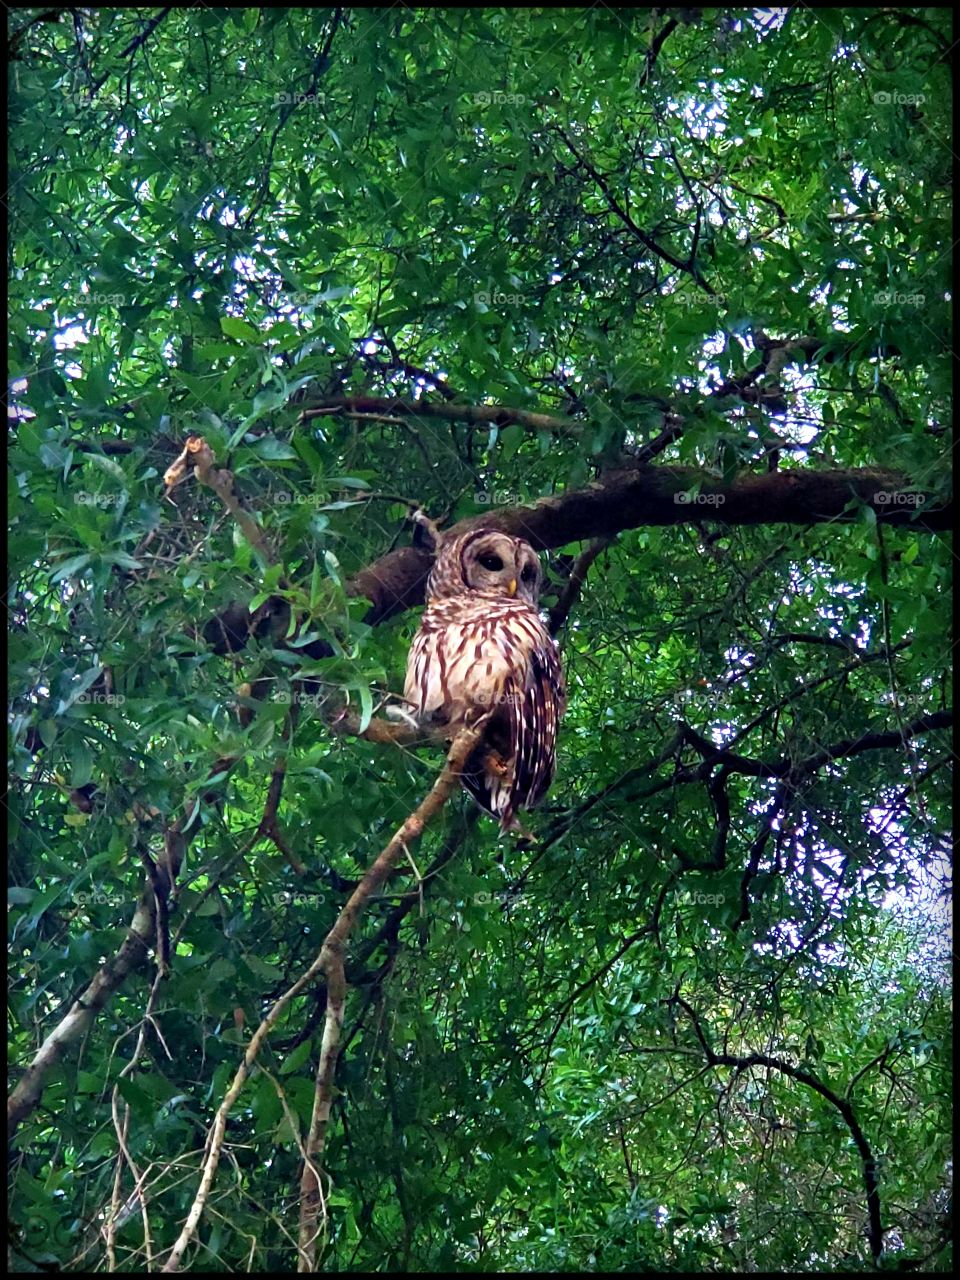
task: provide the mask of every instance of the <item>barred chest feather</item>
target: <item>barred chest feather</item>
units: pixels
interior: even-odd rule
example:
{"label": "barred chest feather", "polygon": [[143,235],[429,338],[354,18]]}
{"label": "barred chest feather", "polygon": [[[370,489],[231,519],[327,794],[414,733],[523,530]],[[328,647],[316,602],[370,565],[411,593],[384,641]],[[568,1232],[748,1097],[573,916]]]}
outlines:
{"label": "barred chest feather", "polygon": [[532,653],[555,647],[536,610],[523,601],[479,597],[475,593],[437,599],[426,611],[408,659],[404,696],[421,719],[442,708],[452,725],[459,723],[467,709],[491,707],[504,697],[506,684],[526,668]]}

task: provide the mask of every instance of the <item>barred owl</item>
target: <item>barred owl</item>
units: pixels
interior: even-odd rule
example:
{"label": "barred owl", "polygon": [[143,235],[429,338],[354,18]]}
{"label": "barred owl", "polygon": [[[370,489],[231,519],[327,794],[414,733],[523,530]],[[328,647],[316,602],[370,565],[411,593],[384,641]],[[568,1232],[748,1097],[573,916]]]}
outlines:
{"label": "barred owl", "polygon": [[451,736],[485,712],[490,712],[483,740],[463,769],[463,785],[485,811],[500,820],[501,831],[522,830],[514,817],[517,810],[535,807],[554,779],[557,726],[564,709],[564,686],[558,651],[537,610],[542,570],[533,548],[526,542],[489,528],[478,528],[450,540],[441,539],[437,558],[427,583],[427,608],[409,653],[404,696],[422,722],[449,726]]}

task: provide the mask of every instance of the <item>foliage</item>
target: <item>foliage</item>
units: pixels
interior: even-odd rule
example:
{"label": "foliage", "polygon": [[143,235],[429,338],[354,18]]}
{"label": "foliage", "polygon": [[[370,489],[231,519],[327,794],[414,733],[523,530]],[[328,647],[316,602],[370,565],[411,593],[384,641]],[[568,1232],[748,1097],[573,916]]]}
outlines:
{"label": "foliage", "polygon": [[[111,1243],[120,1270],[156,1269],[193,1202],[205,1134],[254,1026],[311,961],[354,884],[437,774],[437,751],[400,749],[330,732],[327,700],[344,699],[365,720],[399,689],[415,611],[373,626],[349,579],[410,535],[409,507],[455,520],[586,486],[683,419],[652,465],[690,464],[709,479],[792,468],[884,468],[906,478],[887,502],[930,506],[948,493],[948,25],[945,10],[161,9],[12,10],[10,593],[11,1059],[18,1074],[125,936],[149,855],[175,818],[193,824],[171,919],[173,969],[148,1006],[153,971],[145,963],[47,1077],[40,1106],[20,1124],[11,1174],[17,1269],[106,1267],[104,1225],[144,1178]],[[948,540],[853,508],[848,522],[732,527],[694,493],[671,527],[632,526],[596,560],[560,640],[570,691],[556,782],[529,846],[504,840],[459,797],[411,856],[427,878],[401,918],[395,908],[417,885],[407,867],[350,939],[348,1012],[328,1149],[329,1217],[318,1260],[323,1270],[857,1270],[871,1262],[863,1162],[843,1113],[809,1085],[772,1065],[711,1063],[710,1054],[785,1062],[848,1100],[877,1160],[886,1259],[948,1269],[948,1022],[943,949],[949,749],[943,728],[907,729],[946,710]],[[299,1173],[323,1018],[322,988],[290,1005],[230,1117],[224,1158],[189,1261],[197,1271],[293,1269]],[[300,419],[303,409],[335,395],[510,406],[564,417],[573,430],[443,421],[402,411]],[[270,542],[268,566],[210,489],[189,478],[165,498],[160,477],[190,434],[206,439]],[[210,643],[209,620],[233,603],[290,606],[238,652]],[[680,726],[753,762],[789,762],[780,774],[700,770],[705,754]],[[818,338],[818,354],[750,379],[767,342]],[[547,605],[567,580],[578,544],[549,551]],[[277,761],[286,762],[276,839],[260,823]],[[820,750],[848,740],[861,746],[803,767]],[[903,734],[873,747],[861,735]]]}

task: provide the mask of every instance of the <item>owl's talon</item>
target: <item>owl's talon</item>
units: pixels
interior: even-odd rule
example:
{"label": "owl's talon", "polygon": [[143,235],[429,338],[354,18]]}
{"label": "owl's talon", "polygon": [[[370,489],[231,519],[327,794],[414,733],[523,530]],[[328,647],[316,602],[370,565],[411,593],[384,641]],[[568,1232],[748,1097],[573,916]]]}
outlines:
{"label": "owl's talon", "polygon": [[490,751],[485,758],[484,763],[485,771],[489,772],[502,779],[507,777],[513,772],[510,763],[502,757],[500,753],[496,751]]}
{"label": "owl's talon", "polygon": [[419,730],[420,724],[415,715],[408,711],[403,707],[391,705],[385,708],[385,717],[391,721],[404,723],[413,730]]}

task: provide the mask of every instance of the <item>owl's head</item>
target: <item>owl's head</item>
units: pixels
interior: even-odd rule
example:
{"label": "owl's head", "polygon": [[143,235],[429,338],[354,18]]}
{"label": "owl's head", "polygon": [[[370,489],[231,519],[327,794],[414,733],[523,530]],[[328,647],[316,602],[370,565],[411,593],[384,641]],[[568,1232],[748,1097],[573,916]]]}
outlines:
{"label": "owl's head", "polygon": [[542,582],[541,565],[530,543],[497,530],[480,528],[472,530],[447,544],[441,543],[427,586],[428,599],[473,593],[489,597],[518,598],[536,607]]}

